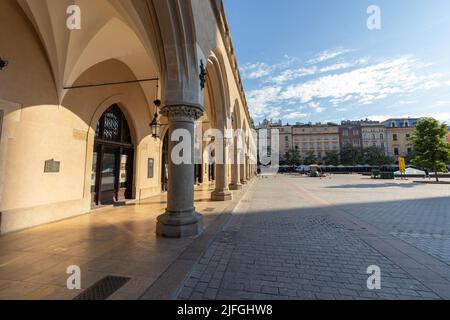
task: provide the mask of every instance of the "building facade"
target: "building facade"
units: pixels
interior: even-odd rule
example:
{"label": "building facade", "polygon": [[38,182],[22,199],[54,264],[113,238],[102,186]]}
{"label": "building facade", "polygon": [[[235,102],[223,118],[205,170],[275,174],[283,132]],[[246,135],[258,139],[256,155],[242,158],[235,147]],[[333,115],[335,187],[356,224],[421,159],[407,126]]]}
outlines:
{"label": "building facade", "polygon": [[339,134],[340,146],[341,150],[345,145],[351,145],[356,148],[362,150],[363,146],[362,141],[362,135],[361,122],[357,121],[343,121],[339,127]]}
{"label": "building facade", "polygon": [[275,127],[279,132],[279,141],[280,155],[282,160],[284,160],[286,154],[290,151],[294,149],[293,146],[293,141],[292,126],[286,125],[288,126],[279,126]]}
{"label": "building facade", "polygon": [[259,145],[263,137],[265,137],[265,143],[267,147],[267,153],[270,157],[273,151],[274,151],[272,147],[276,147],[273,144],[273,133],[278,134],[278,146],[277,146],[279,153],[280,161],[284,161],[286,153],[293,149],[292,126],[282,124],[282,121],[275,122],[266,119],[257,126],[258,140]]}
{"label": "building facade", "polygon": [[[256,129],[258,136],[258,148],[260,155],[264,153],[269,157],[271,156],[272,152],[272,121],[265,119],[264,120],[264,121],[258,125]],[[264,148],[265,150],[262,149]]]}
{"label": "building facade", "polygon": [[388,154],[388,147],[386,142],[387,136],[387,131],[386,127],[382,124],[378,122],[361,122],[362,145],[364,149],[372,147],[377,147],[383,150],[387,156]]}
{"label": "building facade", "polygon": [[[90,212],[98,206],[148,198],[167,190],[167,211],[156,221],[159,236],[178,237],[198,234],[202,228],[202,217],[194,209],[194,181],[215,182],[212,199],[219,201],[232,199],[229,186],[245,183],[254,176],[256,169],[254,150],[256,146],[250,117],[222,3],[218,0],[144,0],[128,1],[87,0],[71,1],[2,0],[0,4],[0,53],[9,63],[0,72],[0,233],[6,233]],[[215,153],[223,154],[224,163],[213,162],[205,155],[196,166],[192,160],[176,165],[170,156],[178,143],[169,137],[179,129],[193,137],[198,124],[202,135],[212,128],[224,132],[230,128],[244,131],[243,145],[217,143]],[[186,146],[192,150],[206,148],[206,143],[190,141]],[[159,134],[155,134],[149,125],[154,120],[161,125]],[[231,163],[229,154],[234,154],[242,161]],[[80,20],[80,29],[70,24],[73,19]]]}
{"label": "building facade", "polygon": [[388,151],[388,155],[396,160],[399,157],[407,157],[412,154],[413,150],[412,137],[414,133],[415,128],[420,118],[401,118],[399,119],[389,119],[384,122],[383,123],[386,129]]}
{"label": "building facade", "polygon": [[340,152],[339,131],[339,126],[336,124],[306,124],[304,125],[297,125],[292,127],[292,131],[293,147],[300,152],[301,157],[303,158],[312,152],[317,158],[322,159],[330,152]]}

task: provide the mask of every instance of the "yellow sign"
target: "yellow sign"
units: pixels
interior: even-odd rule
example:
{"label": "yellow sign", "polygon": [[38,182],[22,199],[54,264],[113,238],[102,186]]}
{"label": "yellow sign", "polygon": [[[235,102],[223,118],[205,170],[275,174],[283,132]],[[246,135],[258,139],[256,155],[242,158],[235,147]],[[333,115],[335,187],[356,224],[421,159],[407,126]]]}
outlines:
{"label": "yellow sign", "polygon": [[399,168],[401,173],[405,174],[406,172],[406,165],[405,158],[403,157],[399,157],[398,160]]}

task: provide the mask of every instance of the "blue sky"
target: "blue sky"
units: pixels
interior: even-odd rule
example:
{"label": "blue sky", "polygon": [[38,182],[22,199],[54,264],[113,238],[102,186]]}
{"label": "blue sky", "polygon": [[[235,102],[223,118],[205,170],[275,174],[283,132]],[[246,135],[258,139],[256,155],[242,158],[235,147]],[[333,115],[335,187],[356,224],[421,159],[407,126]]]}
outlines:
{"label": "blue sky", "polygon": [[[450,122],[450,0],[374,0],[370,1],[360,0],[223,0],[226,11],[251,113],[257,123],[265,118],[281,119],[292,124],[296,122],[321,122],[368,118],[375,120],[383,120],[390,117],[417,116],[433,116],[442,121]],[[377,5],[381,10],[381,30],[371,30],[367,29],[368,9],[369,5]]]}

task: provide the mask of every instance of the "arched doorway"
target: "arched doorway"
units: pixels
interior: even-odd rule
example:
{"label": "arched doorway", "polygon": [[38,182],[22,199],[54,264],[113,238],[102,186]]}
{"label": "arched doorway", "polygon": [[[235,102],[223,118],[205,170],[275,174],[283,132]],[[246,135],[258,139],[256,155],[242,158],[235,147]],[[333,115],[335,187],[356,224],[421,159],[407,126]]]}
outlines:
{"label": "arched doorway", "polygon": [[97,125],[95,135],[91,189],[94,205],[106,205],[121,202],[127,199],[131,199],[133,195],[133,180],[134,146],[133,147],[130,129],[126,119],[119,106],[115,104],[108,109],[101,117]]}

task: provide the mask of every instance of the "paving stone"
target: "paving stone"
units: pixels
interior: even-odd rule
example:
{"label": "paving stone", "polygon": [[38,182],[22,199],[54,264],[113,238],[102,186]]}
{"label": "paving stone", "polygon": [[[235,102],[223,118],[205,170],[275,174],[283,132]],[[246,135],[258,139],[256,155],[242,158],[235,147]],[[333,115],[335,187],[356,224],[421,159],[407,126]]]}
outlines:
{"label": "paving stone", "polygon": [[204,298],[209,300],[213,300],[216,299],[218,291],[219,290],[215,289],[214,289],[211,288],[207,289],[204,295]]}
{"label": "paving stone", "polygon": [[203,300],[204,298],[204,297],[203,293],[195,292],[191,295],[190,300]]}
{"label": "paving stone", "polygon": [[[396,199],[397,193],[391,192],[393,187],[380,186],[375,193],[362,186],[369,183],[378,184],[382,182],[364,181],[358,176],[321,180],[281,177],[258,181],[245,196],[246,200],[235,212],[223,231],[218,234],[205,255],[194,269],[195,273],[182,285],[187,288],[194,287],[196,292],[190,297],[194,299],[201,293],[211,290],[206,299],[216,294],[216,298],[241,299],[340,299],[403,299],[408,298],[439,299],[438,295],[429,288],[424,281],[420,281],[411,275],[393,259],[388,259],[387,251],[396,250],[387,246],[385,252],[367,242],[367,237],[376,238],[373,234],[350,223],[336,211],[340,209],[364,222],[372,223],[386,232],[383,236],[395,240],[399,245],[408,242],[443,260],[450,249],[446,234],[450,228],[449,200],[439,200],[439,208],[434,208],[434,201],[416,200],[421,194],[401,202]],[[371,291],[367,289],[367,268],[371,265],[380,266],[382,273],[382,290]],[[422,212],[431,212],[436,209],[437,217],[424,216]],[[354,181],[358,187],[348,189],[346,181]],[[337,204],[332,210],[323,204],[327,201]],[[199,287],[196,282],[200,278],[203,284]],[[437,249],[437,244],[442,245],[445,250]],[[393,200],[386,203],[382,197]],[[420,232],[421,226],[428,235]],[[437,233],[441,233],[442,237],[432,236]],[[409,230],[414,230],[418,234],[412,234]],[[401,233],[398,229],[407,230]]]}
{"label": "paving stone", "polygon": [[272,294],[276,295],[279,294],[279,291],[277,287],[262,286],[261,291],[262,293],[267,294]]}
{"label": "paving stone", "polygon": [[180,292],[178,297],[181,299],[185,299],[186,300],[190,298],[192,293],[193,293],[193,289],[185,286],[181,291],[182,292]]}

